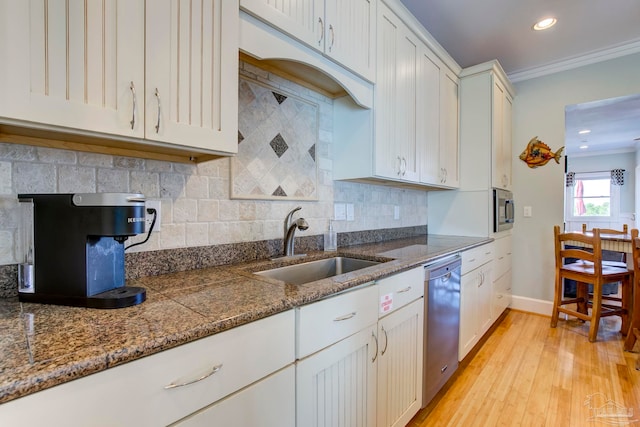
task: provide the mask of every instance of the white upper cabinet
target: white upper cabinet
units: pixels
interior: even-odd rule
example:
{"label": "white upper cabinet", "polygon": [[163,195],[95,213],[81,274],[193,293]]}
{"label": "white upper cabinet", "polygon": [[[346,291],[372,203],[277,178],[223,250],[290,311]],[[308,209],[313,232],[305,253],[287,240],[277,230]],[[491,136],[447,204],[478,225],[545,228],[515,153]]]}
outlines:
{"label": "white upper cabinet", "polygon": [[492,129],[493,133],[492,144],[493,164],[492,173],[492,186],[505,189],[511,189],[512,181],[511,163],[512,145],[512,99],[506,90],[504,84],[495,75],[493,78],[493,91],[492,102],[493,122]]}
{"label": "white upper cabinet", "polygon": [[439,162],[440,166],[440,178],[439,183],[443,186],[454,188],[458,187],[460,182],[459,171],[459,79],[451,72],[446,67],[441,74],[440,87],[440,99],[441,105],[439,146],[440,150]]}
{"label": "white upper cabinet", "polygon": [[147,139],[227,152],[237,153],[238,78],[238,2],[231,0],[207,0],[196,2],[164,0],[152,0],[146,9],[146,24],[147,34],[145,96],[145,134]]}
{"label": "white upper cabinet", "polygon": [[485,190],[494,187],[508,189],[512,187],[511,159],[512,155],[512,102],[515,91],[501,67],[496,60],[463,69],[461,76],[461,120],[462,166],[463,174],[461,187],[467,190]]}
{"label": "white upper cabinet", "polygon": [[419,138],[422,147],[420,159],[420,181],[425,184],[454,188],[459,186],[459,85],[458,77],[425,49],[421,57],[418,100],[420,115],[418,122]]}
{"label": "white upper cabinet", "polygon": [[0,0],[0,23],[10,37],[0,37],[0,55],[8,65],[0,69],[0,120],[5,123],[76,133],[88,132],[99,137],[121,137],[167,143],[170,147],[181,146],[201,152],[232,153],[237,151],[238,0],[206,0],[199,2],[160,0],[106,0],[98,2],[32,0],[28,1]]}
{"label": "white upper cabinet", "polygon": [[443,72],[441,62],[425,49],[420,53],[419,66],[418,91],[417,96],[421,112],[417,125],[418,138],[424,142],[420,156],[420,182],[425,183],[440,183],[444,175],[441,165],[440,152],[440,132],[441,110],[442,106],[440,100],[440,79]]}
{"label": "white upper cabinet", "polygon": [[245,0],[241,0],[240,5],[244,10],[313,48],[364,78],[372,82],[375,80],[375,32],[376,0]]}
{"label": "white upper cabinet", "polygon": [[143,137],[144,104],[141,97],[144,93],[144,0],[108,0],[104,2],[23,1],[1,0],[0,5],[0,23],[5,33],[0,39],[0,56],[5,64],[0,68],[0,117],[72,128],[136,137]]}
{"label": "white upper cabinet", "polygon": [[419,41],[396,15],[384,5],[380,3],[379,7],[377,57],[377,82],[375,90],[375,155],[375,173],[379,176],[404,181],[419,182],[418,158],[417,119]]}

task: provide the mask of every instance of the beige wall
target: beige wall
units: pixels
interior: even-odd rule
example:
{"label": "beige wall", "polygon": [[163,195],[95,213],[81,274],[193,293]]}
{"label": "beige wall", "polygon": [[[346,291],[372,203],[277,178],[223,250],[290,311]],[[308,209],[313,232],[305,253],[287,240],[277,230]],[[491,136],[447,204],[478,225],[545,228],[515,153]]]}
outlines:
{"label": "beige wall", "polygon": [[[554,150],[564,145],[564,109],[566,105],[640,93],[640,53],[514,84],[517,92],[514,102],[513,145],[513,169],[514,195],[517,205],[516,221],[513,231],[513,294],[517,296],[549,301],[553,301],[554,251],[552,237],[553,224],[563,224],[564,177],[564,157],[560,165],[553,162],[536,169],[530,169],[518,157],[532,136],[537,136]],[[531,206],[534,215],[530,218],[523,218],[522,206]]]}

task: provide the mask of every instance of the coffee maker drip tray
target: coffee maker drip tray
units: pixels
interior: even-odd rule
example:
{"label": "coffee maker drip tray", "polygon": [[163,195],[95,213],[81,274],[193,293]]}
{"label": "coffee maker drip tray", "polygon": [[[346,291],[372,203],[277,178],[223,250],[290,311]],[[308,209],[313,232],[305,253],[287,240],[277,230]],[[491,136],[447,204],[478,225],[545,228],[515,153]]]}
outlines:
{"label": "coffee maker drip tray", "polygon": [[86,307],[99,308],[122,308],[142,303],[146,298],[146,292],[145,288],[139,287],[129,287],[126,286],[117,288],[98,294],[86,298],[87,303]]}
{"label": "coffee maker drip tray", "polygon": [[146,300],[146,288],[130,286],[123,286],[102,293],[87,297],[78,296],[60,295],[24,294],[20,294],[20,300],[24,302],[30,302],[67,305],[73,306],[105,309],[114,308],[122,308],[140,304]]}

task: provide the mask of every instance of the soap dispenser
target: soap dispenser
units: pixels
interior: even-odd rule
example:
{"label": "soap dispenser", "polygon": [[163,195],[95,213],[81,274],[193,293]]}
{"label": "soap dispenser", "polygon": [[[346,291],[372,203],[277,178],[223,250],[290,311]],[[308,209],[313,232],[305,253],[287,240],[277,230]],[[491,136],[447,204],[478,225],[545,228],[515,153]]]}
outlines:
{"label": "soap dispenser", "polygon": [[337,251],[337,233],[333,229],[332,220],[329,220],[329,226],[328,230],[324,235],[324,251]]}

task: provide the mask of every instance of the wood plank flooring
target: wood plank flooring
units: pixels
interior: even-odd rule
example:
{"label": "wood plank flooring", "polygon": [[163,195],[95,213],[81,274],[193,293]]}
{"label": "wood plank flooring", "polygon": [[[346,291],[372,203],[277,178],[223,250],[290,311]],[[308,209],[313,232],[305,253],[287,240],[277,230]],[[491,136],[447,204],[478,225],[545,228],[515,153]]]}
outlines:
{"label": "wood plank flooring", "polygon": [[[453,381],[435,398],[436,402],[419,412],[406,427],[450,426],[640,426],[640,371],[634,370],[640,344],[636,343],[634,352],[624,352],[619,318],[611,317],[601,320],[597,343],[588,343],[588,324],[575,320],[560,320],[557,328],[550,328],[550,318],[511,310],[493,332],[470,362],[465,362]],[[607,411],[602,410],[599,417],[597,409],[604,406]],[[618,411],[618,415],[611,417],[611,411]]]}

